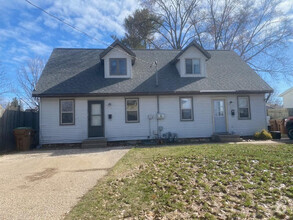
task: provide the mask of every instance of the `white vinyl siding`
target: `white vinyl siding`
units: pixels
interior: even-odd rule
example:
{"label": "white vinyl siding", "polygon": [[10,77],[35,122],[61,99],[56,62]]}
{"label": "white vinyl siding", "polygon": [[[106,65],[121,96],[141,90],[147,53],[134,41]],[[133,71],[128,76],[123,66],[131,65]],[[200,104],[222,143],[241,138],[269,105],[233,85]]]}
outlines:
{"label": "white vinyl siding", "polygon": [[291,89],[291,90],[282,96],[283,100],[283,108],[293,108],[293,89]]}
{"label": "white vinyl siding", "polygon": [[[143,139],[154,138],[154,132],[157,128],[157,121],[155,118],[157,111],[157,100],[156,96],[139,96],[139,117],[140,119],[138,123],[125,123],[125,97],[109,97],[89,98],[83,97],[75,98],[75,124],[70,126],[61,126],[59,123],[59,98],[41,98],[40,111],[40,140],[41,144],[56,143],[79,143],[88,138],[88,100],[104,100],[105,104],[105,136],[109,141],[120,140],[136,140]],[[251,120],[238,120],[237,95],[198,95],[192,96],[193,102],[194,120],[187,123],[180,120],[179,96],[159,96],[160,112],[165,114],[165,119],[158,121],[158,125],[163,127],[162,134],[169,132],[176,133],[179,138],[191,138],[210,137],[213,133],[212,106],[212,100],[218,98],[225,98],[227,105],[227,128],[228,132],[238,134],[242,136],[252,135],[256,132],[266,127],[266,114],[265,103],[263,94],[250,94],[250,101]],[[154,116],[152,120],[148,120],[148,115]],[[235,110],[235,115],[231,116],[231,110]],[[110,113],[112,118],[107,118]]]}
{"label": "white vinyl siding", "polygon": [[283,107],[286,108],[293,108],[293,92],[290,93],[292,94],[287,94],[283,96]]}

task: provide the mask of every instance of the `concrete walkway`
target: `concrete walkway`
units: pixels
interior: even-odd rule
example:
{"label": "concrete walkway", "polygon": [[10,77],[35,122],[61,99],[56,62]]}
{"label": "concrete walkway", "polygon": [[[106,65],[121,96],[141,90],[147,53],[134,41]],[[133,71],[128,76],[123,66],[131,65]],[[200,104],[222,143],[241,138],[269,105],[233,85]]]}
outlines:
{"label": "concrete walkway", "polygon": [[279,140],[246,140],[242,142],[235,142],[238,144],[293,144],[293,140],[291,140],[288,138],[283,138]]}
{"label": "concrete walkway", "polygon": [[62,219],[65,213],[69,211],[88,190],[95,186],[98,180],[107,174],[108,170],[115,165],[117,161],[127,153],[128,149],[118,148],[107,148],[103,149],[81,149],[59,150],[36,151],[0,156],[0,219],[58,219]]}

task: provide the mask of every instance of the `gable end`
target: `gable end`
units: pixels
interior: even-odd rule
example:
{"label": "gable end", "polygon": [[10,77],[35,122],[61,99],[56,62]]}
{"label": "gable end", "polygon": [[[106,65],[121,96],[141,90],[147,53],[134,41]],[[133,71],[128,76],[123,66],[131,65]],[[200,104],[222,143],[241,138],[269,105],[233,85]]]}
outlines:
{"label": "gable end", "polygon": [[115,40],[107,49],[100,54],[100,58],[101,60],[113,49],[117,46],[119,46],[121,48],[128,54],[132,57],[132,66],[135,63],[136,55],[135,53],[124,45],[118,40]]}

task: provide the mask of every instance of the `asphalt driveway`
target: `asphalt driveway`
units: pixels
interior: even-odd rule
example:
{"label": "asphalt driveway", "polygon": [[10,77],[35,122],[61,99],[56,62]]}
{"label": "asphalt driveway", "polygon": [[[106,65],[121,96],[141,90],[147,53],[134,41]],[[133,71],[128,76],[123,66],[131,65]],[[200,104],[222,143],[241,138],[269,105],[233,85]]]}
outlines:
{"label": "asphalt driveway", "polygon": [[97,180],[106,175],[109,169],[114,166],[117,161],[125,155],[128,149],[122,148],[107,148],[103,149],[81,149],[59,150],[37,151],[0,156],[0,219],[62,219],[64,215],[76,204],[81,196],[82,196],[97,183]]}

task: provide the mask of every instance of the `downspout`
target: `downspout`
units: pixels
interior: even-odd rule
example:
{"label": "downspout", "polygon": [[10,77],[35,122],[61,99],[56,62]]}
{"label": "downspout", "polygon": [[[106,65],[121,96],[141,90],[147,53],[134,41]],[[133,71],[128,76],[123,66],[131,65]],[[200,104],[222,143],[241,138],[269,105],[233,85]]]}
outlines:
{"label": "downspout", "polygon": [[149,127],[149,134],[148,139],[150,139],[152,135],[151,125],[151,121],[153,118],[153,116],[152,115],[148,115]]}
{"label": "downspout", "polygon": [[155,96],[157,97],[157,113],[156,117],[157,123],[157,134],[158,138],[160,138],[159,131],[159,124],[158,115],[160,111],[159,100],[159,95]]}
{"label": "downspout", "polygon": [[[159,95],[155,96],[157,97],[157,112],[156,116],[157,126],[157,135],[158,139],[160,138],[159,131],[159,122],[158,115],[160,112],[159,99]],[[155,71],[156,87],[160,86],[159,85],[159,80],[158,73],[158,69],[157,67],[158,63],[156,60],[154,63],[155,67]]]}
{"label": "downspout", "polygon": [[157,61],[154,62],[155,66],[155,68],[156,74],[155,72],[156,80],[156,87],[160,86],[159,85],[158,71],[157,68]]}
{"label": "downspout", "polygon": [[272,93],[269,93],[268,97],[266,99],[265,97],[265,93],[264,96],[264,102],[265,100],[264,105],[265,119],[265,129],[269,130],[268,129],[269,124],[267,120],[268,115],[267,106],[266,107],[267,102],[269,99]]}
{"label": "downspout", "polygon": [[152,119],[148,118],[149,122],[149,134],[148,139],[152,138],[151,137],[151,120]]}
{"label": "downspout", "polygon": [[42,131],[41,129],[42,125],[41,127],[42,121],[42,98],[40,98],[39,105],[39,125],[38,123],[39,129],[39,141],[38,146],[42,146],[41,141],[43,142],[42,135]]}
{"label": "downspout", "polygon": [[[268,95],[267,98],[264,97],[265,98],[265,103],[267,103],[272,94],[272,93],[269,93]],[[265,95],[264,96],[265,96]]]}

